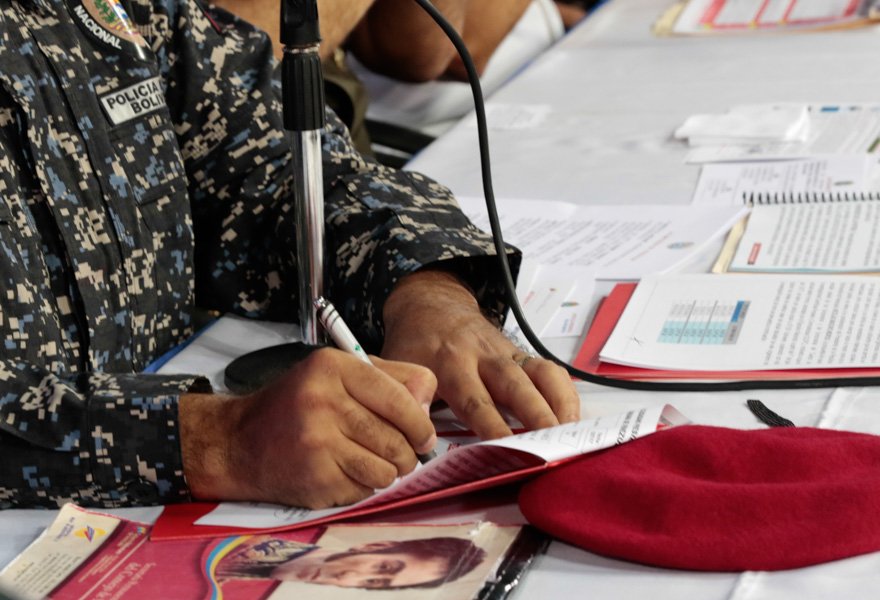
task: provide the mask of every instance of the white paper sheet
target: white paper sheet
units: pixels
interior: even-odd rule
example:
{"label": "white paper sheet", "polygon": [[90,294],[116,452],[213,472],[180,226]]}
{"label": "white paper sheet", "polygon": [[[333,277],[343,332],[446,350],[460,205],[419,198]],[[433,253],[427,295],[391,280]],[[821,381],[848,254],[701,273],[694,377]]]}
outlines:
{"label": "white paper sheet", "polygon": [[226,315],[217,320],[203,331],[173,358],[156,372],[163,374],[201,374],[207,377],[216,391],[227,391],[224,381],[224,369],[234,359],[249,352],[267,347],[302,340],[298,325],[264,321],[258,321],[232,315]]}
{"label": "white paper sheet", "polygon": [[693,274],[645,278],[638,286],[600,355],[603,361],[633,366],[674,370],[701,371],[880,367],[880,280],[871,277],[838,275],[717,275]]}
{"label": "white paper sheet", "polygon": [[[594,271],[597,279],[636,280],[647,274],[672,271],[697,254],[707,244],[725,233],[745,213],[742,207],[647,206],[619,206],[615,205],[587,206],[551,201],[498,200],[498,211],[505,240],[521,249],[527,258],[542,264],[575,266]],[[459,198],[463,210],[476,225],[488,231],[489,227],[484,200],[475,198]]]}

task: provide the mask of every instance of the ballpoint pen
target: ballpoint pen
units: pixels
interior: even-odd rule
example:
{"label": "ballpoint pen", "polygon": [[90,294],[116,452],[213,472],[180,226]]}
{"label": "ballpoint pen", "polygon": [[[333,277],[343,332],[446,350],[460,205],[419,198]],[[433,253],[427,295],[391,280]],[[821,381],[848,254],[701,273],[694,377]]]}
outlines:
{"label": "ballpoint pen", "polygon": [[[351,354],[368,364],[373,364],[369,357],[333,305],[323,297],[318,297],[314,302],[318,320],[329,335],[338,348]],[[438,455],[433,450],[425,454],[417,454],[419,461],[424,464]]]}

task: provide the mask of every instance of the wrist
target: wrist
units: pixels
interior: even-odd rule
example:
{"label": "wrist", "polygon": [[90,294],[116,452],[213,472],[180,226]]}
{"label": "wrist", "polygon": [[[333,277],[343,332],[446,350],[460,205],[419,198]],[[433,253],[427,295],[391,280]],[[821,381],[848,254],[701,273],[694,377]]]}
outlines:
{"label": "wrist", "polygon": [[243,400],[235,397],[210,394],[184,394],[179,401],[180,441],[184,474],[192,496],[197,499],[239,499],[247,496],[244,490],[244,479],[237,473],[233,443],[240,419]]}
{"label": "wrist", "polygon": [[442,269],[426,268],[408,275],[399,281],[385,302],[383,309],[383,316],[386,332],[407,321],[409,317],[423,317],[438,310],[445,315],[451,316],[464,313],[471,316],[475,313],[480,313],[480,306],[470,289],[454,274]]}

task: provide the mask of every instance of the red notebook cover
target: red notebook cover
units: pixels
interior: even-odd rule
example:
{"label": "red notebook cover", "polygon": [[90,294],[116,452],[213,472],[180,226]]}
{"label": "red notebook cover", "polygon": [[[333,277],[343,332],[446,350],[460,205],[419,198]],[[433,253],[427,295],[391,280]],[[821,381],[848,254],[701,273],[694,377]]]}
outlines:
{"label": "red notebook cover", "polygon": [[[194,522],[214,509],[218,503],[198,503],[167,505],[153,527],[150,538],[157,541],[225,536],[232,535],[261,534],[305,528],[340,520],[371,514],[445,498],[500,485],[523,479],[534,473],[576,457],[553,463],[541,463],[511,472],[451,487],[433,492],[373,506],[353,508],[324,518],[301,523],[272,528],[255,528],[195,525]],[[532,457],[538,461],[542,459]]]}

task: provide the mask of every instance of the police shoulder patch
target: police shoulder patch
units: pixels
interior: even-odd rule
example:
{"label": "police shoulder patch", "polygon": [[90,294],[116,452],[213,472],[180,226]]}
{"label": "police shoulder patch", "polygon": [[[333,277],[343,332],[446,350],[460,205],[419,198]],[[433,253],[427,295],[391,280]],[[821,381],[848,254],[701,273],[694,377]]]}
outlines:
{"label": "police shoulder patch", "polygon": [[75,20],[80,27],[85,30],[90,37],[109,47],[132,54],[141,59],[146,59],[149,54],[149,49],[146,41],[139,32],[124,8],[120,0],[67,0],[67,5]]}

